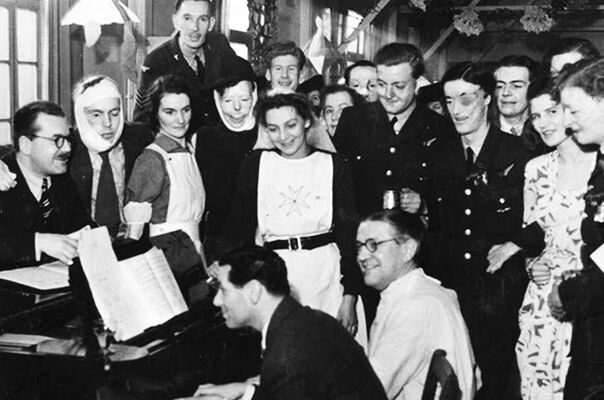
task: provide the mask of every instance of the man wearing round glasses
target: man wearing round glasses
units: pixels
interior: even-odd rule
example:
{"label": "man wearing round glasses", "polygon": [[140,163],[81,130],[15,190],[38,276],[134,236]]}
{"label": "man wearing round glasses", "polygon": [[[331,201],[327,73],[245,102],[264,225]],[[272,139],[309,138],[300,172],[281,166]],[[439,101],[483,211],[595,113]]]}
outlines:
{"label": "man wearing round glasses", "polygon": [[519,381],[515,379],[510,387],[508,379],[516,367],[514,349],[518,334],[517,317],[527,283],[523,257],[519,255],[507,261],[501,269],[489,268],[487,257],[490,247],[516,238],[522,226],[524,168],[528,155],[521,138],[504,133],[487,120],[488,108],[493,98],[496,82],[490,70],[483,64],[464,63],[449,69],[442,79],[447,108],[458,135],[434,144],[433,157],[439,163],[433,163],[431,173],[431,187],[428,195],[430,255],[438,269],[429,272],[458,293],[462,311],[469,329],[477,359],[482,371],[483,387],[476,396],[481,399],[498,398],[509,389],[513,393],[519,392]]}
{"label": "man wearing round glasses", "polygon": [[461,314],[456,294],[452,290],[441,287],[440,283],[424,273],[417,260],[425,229],[419,217],[399,210],[385,210],[374,213],[360,223],[357,234],[357,260],[364,276],[365,283],[380,292],[380,299],[375,320],[371,328],[368,350],[369,360],[385,389],[389,399],[400,400],[420,399],[433,352],[438,349],[443,349],[458,378],[463,400],[472,400],[477,383],[475,372],[476,366],[467,329]]}
{"label": "man wearing round glasses", "polygon": [[15,172],[17,185],[7,192],[0,192],[0,269],[29,265],[56,259],[69,264],[73,258],[77,256],[77,239],[68,235],[88,224],[90,221],[73,184],[66,172],[72,148],[70,132],[63,112],[58,105],[43,100],[26,105],[17,111],[13,119],[14,132],[13,137],[16,153],[7,156],[4,160],[10,169]]}

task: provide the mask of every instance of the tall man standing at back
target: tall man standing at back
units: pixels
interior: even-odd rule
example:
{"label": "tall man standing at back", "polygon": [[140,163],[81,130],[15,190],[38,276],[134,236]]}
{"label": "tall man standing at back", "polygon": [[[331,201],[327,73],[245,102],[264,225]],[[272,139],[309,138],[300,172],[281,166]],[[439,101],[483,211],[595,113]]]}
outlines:
{"label": "tall man standing at back", "polygon": [[175,7],[175,13],[172,17],[173,24],[177,33],[174,37],[151,52],[145,59],[140,80],[134,117],[134,121],[147,122],[145,111],[148,107],[148,90],[152,82],[160,76],[168,74],[178,75],[186,80],[190,85],[192,112],[190,127],[193,131],[201,124],[207,125],[219,120],[211,92],[202,92],[203,86],[215,78],[220,67],[222,57],[234,56],[234,52],[231,48],[226,38],[222,34],[211,32],[215,24],[213,4],[210,0],[176,0]]}
{"label": "tall man standing at back", "polygon": [[[337,149],[352,165],[356,199],[360,214],[364,216],[383,208],[390,208],[389,197],[396,198],[401,197],[401,209],[414,214],[426,212],[420,196],[427,187],[430,162],[429,151],[436,140],[453,134],[449,123],[441,116],[416,101],[415,91],[418,79],[425,71],[423,56],[417,47],[404,43],[391,43],[381,48],[377,53],[374,61],[377,66],[377,87],[378,101],[344,109],[333,141]],[[379,296],[375,293],[363,296],[369,325],[373,319]]]}

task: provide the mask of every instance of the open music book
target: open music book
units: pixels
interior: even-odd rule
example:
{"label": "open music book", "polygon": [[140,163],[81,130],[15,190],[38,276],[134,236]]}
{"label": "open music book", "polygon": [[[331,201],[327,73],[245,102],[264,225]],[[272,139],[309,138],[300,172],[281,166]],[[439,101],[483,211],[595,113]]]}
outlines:
{"label": "open music book", "polygon": [[106,326],[115,333],[115,338],[119,341],[126,340],[141,333],[149,327],[159,325],[188,310],[181,292],[162,251],[155,247],[143,254],[122,261],[118,261],[113,251],[106,227],[99,227],[83,233],[78,244],[80,260],[98,310]]}
{"label": "open music book", "polygon": [[54,262],[38,266],[20,268],[4,271],[0,271],[0,280],[4,280],[12,282],[31,288],[38,290],[40,292],[54,291],[69,288],[68,266],[59,261]]}

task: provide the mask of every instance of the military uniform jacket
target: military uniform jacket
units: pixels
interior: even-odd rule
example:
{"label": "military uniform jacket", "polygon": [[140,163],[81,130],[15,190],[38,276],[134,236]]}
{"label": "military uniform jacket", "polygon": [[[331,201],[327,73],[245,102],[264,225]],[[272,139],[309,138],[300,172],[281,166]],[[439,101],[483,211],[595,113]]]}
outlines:
{"label": "military uniform jacket", "polygon": [[450,273],[439,277],[444,283],[451,284],[453,278],[467,280],[462,275],[484,275],[488,264],[486,257],[489,249],[494,244],[506,242],[518,234],[522,226],[523,206],[523,176],[527,153],[520,138],[506,134],[491,125],[480,152],[477,156],[473,169],[466,173],[465,150],[460,136],[447,138],[435,144],[432,155],[430,188],[426,197],[429,217],[429,241],[441,257],[440,266],[446,268]]}
{"label": "military uniform jacket", "polygon": [[148,122],[145,112],[149,105],[150,99],[148,91],[154,80],[163,75],[172,74],[184,78],[188,84],[191,93],[192,119],[190,125],[191,132],[195,131],[198,126],[202,124],[206,125],[216,123],[219,119],[211,91],[203,92],[204,85],[213,81],[218,75],[223,57],[233,56],[235,54],[225,36],[218,33],[208,32],[203,46],[205,61],[204,67],[205,71],[204,80],[200,80],[196,73],[190,66],[183,55],[178,42],[179,34],[175,35],[172,39],[162,44],[146,56],[142,69],[133,121],[142,122]]}
{"label": "military uniform jacket", "polygon": [[571,345],[571,355],[574,362],[604,364],[604,273],[590,258],[591,254],[604,243],[604,155],[599,153],[596,167],[588,183],[588,191],[585,195],[585,217],[582,223],[581,231],[584,244],[582,255],[584,270],[576,277],[563,281],[559,287],[559,294],[565,312],[573,321],[573,333]]}
{"label": "military uniform jacket", "polygon": [[393,131],[387,114],[381,103],[377,101],[348,108],[344,110],[334,137],[334,142],[338,152],[351,163],[358,207],[361,215],[367,214],[382,209],[384,190],[407,187],[422,194],[426,189],[429,167],[429,150],[438,138],[453,136],[450,126],[443,117],[418,103],[398,134]]}

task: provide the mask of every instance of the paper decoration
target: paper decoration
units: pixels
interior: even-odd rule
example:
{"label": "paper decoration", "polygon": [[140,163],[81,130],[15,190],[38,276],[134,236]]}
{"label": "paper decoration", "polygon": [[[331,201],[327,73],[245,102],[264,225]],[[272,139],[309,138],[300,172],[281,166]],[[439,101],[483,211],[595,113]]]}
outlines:
{"label": "paper decoration", "polygon": [[454,16],[454,26],[456,30],[463,34],[467,36],[475,35],[479,35],[484,29],[482,22],[480,21],[478,13],[472,8],[468,8],[459,14]]}
{"label": "paper decoration", "polygon": [[410,3],[412,6],[422,10],[422,11],[426,11],[426,7],[425,0],[410,0]]}
{"label": "paper decoration", "polygon": [[[118,24],[122,24],[129,22],[140,23],[140,19],[136,15],[136,14],[127,7],[120,1],[113,0],[80,0],[68,11],[61,21],[61,25],[68,25],[75,24],[83,26],[86,40],[86,46],[91,47],[96,43],[101,34],[101,25]],[[126,21],[122,15],[123,12],[131,21]],[[122,10],[118,10],[118,6],[122,8]]]}
{"label": "paper decoration", "polygon": [[527,32],[533,32],[538,34],[543,32],[550,31],[555,22],[545,11],[542,7],[532,6],[526,8],[524,16],[520,20],[523,27]]}

